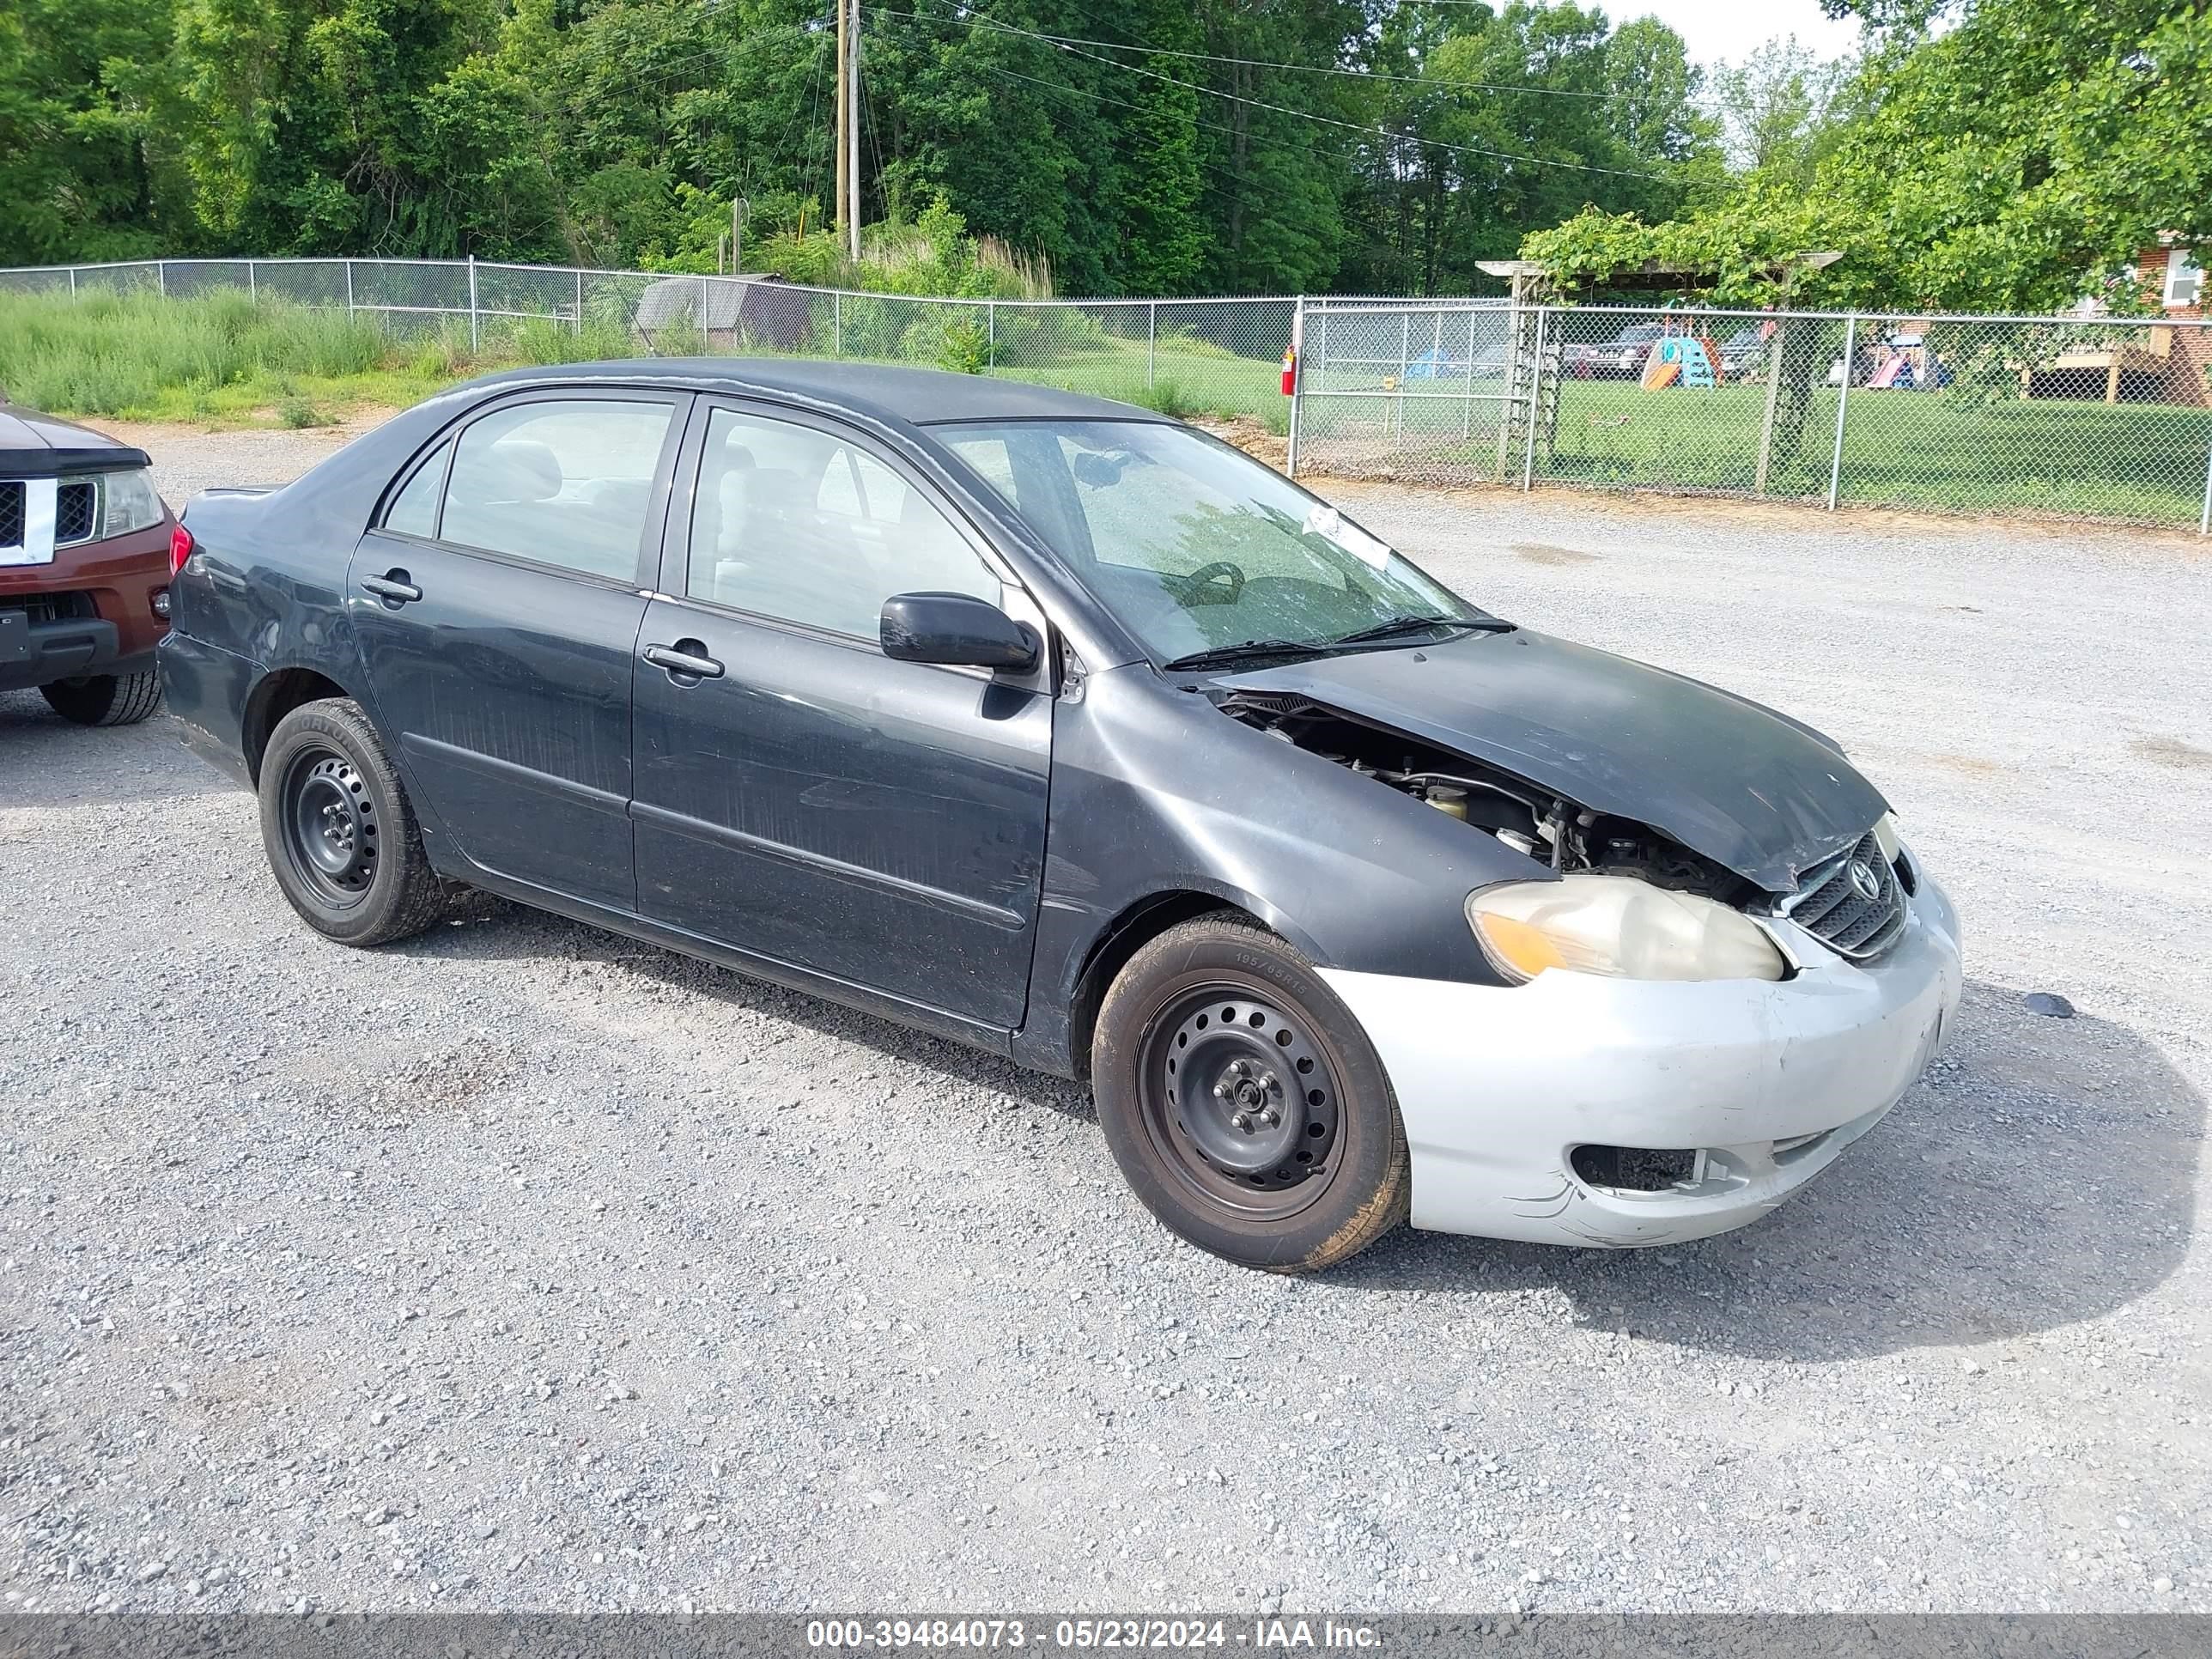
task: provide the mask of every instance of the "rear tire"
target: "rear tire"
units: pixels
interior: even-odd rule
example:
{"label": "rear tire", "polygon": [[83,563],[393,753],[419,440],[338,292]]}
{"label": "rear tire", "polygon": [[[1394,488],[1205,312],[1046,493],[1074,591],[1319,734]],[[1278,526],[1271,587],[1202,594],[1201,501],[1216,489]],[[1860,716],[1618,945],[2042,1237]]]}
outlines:
{"label": "rear tire", "polygon": [[1092,1080],[1102,1128],[1123,1176],[1152,1213],[1182,1238],[1237,1264],[1289,1273],[1322,1270],[1358,1253],[1407,1216],[1410,1196],[1409,1158],[1401,1121],[1384,1069],[1355,1018],[1309,964],[1282,939],[1247,920],[1205,915],[1171,928],[1136,952],[1115,981],[1100,1009],[1092,1045]]}
{"label": "rear tire", "polygon": [[161,702],[161,682],[155,670],[124,675],[93,675],[49,684],[40,688],[51,709],[64,719],[87,726],[114,726],[141,722],[155,713]]}
{"label": "rear tire", "polygon": [[419,826],[386,750],[363,710],[349,698],[307,702],[284,716],[270,736],[259,770],[260,819],[266,854],[283,896],[311,927],[335,941],[364,948],[420,933],[446,915],[452,893],[432,869],[422,848]]}

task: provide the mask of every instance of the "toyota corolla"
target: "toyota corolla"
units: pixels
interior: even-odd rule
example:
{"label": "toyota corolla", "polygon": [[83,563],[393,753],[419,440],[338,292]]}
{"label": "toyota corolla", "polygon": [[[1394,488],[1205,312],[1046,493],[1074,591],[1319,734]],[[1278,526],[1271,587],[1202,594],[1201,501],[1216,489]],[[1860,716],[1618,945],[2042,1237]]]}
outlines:
{"label": "toyota corolla", "polygon": [[1677,1243],[1750,1222],[1809,1182],[1893,1107],[1936,1048],[1961,988],[1954,914],[1879,793],[1818,732],[1728,691],[1520,627],[1457,596],[1337,509],[1230,447],[1144,410],[996,380],[860,366],[722,360],[574,365],[478,380],[390,421],[281,490],[204,493],[185,514],[161,667],[188,739],[255,790],[273,878],[307,926],[343,944],[372,947],[428,927],[470,885],[877,1012],[1091,1085],[1106,1144],[1141,1200],[1184,1239],[1243,1264],[1292,1271],[1340,1261],[1394,1225],[1602,1247]]}

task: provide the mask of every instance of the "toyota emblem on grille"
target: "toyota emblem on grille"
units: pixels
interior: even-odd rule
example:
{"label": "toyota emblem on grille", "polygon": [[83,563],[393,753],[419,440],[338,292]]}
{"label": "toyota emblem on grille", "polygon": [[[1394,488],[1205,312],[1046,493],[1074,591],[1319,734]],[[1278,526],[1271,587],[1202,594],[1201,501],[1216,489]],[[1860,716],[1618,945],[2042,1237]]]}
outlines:
{"label": "toyota emblem on grille", "polygon": [[1853,889],[1863,898],[1872,900],[1880,896],[1881,883],[1876,871],[1864,860],[1854,860],[1849,866],[1849,878]]}

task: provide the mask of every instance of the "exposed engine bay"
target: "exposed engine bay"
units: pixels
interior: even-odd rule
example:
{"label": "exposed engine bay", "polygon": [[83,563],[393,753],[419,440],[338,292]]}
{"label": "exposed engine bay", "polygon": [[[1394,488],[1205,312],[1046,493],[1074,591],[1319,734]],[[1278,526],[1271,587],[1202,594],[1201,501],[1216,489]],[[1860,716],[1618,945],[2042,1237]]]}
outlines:
{"label": "exposed engine bay", "polygon": [[1761,896],[1753,885],[1640,822],[1595,812],[1502,770],[1294,695],[1247,691],[1214,693],[1216,705],[1232,718],[1427,804],[1558,872],[1589,872],[1633,876],[1662,888],[1701,895],[1740,908]]}

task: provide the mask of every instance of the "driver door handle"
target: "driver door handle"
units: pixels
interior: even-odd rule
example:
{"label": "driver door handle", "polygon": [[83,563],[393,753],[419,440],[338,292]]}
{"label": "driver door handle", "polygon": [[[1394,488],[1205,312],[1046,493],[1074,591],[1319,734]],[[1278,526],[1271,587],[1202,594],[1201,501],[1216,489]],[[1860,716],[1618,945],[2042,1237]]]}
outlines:
{"label": "driver door handle", "polygon": [[641,654],[645,661],[666,671],[673,677],[684,677],[695,679],[720,678],[726,673],[723,663],[706,654],[707,647],[699,640],[682,639],[669,646],[653,644],[645,647]]}
{"label": "driver door handle", "polygon": [[361,579],[361,585],[365,590],[393,605],[421,600],[422,590],[410,581],[405,570],[394,569],[384,576],[366,576]]}

